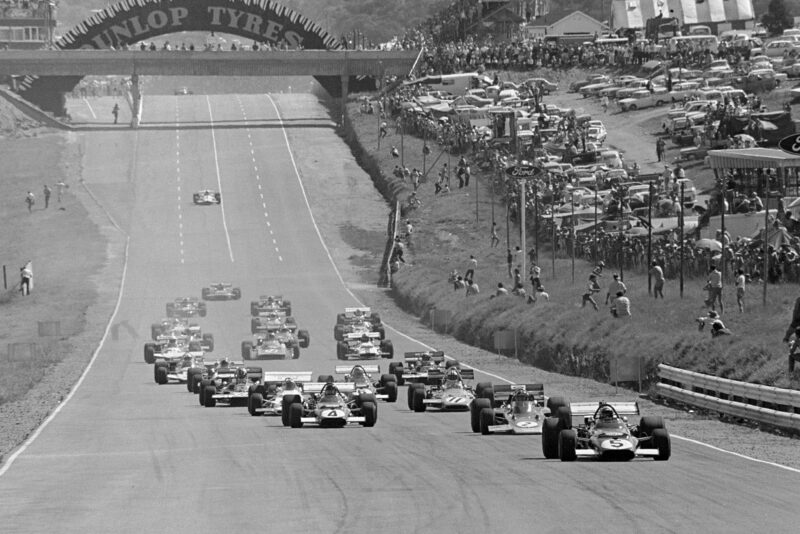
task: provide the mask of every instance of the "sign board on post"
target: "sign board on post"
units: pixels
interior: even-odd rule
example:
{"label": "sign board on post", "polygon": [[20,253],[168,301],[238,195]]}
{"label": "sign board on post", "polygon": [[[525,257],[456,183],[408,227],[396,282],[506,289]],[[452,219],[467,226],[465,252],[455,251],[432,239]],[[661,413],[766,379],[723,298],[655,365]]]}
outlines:
{"label": "sign board on post", "polygon": [[641,379],[643,356],[623,356],[621,357],[613,357],[610,361],[610,381],[616,385],[620,382],[638,382],[639,386],[639,392],[641,392]]}
{"label": "sign board on post", "polygon": [[516,330],[504,330],[498,330],[493,333],[493,345],[495,350],[499,353],[504,350],[513,350],[516,358],[517,356],[517,347]]}
{"label": "sign board on post", "polygon": [[436,331],[438,325],[440,330],[446,331],[450,323],[452,317],[452,313],[450,310],[434,308],[430,310],[430,316],[431,328]]}

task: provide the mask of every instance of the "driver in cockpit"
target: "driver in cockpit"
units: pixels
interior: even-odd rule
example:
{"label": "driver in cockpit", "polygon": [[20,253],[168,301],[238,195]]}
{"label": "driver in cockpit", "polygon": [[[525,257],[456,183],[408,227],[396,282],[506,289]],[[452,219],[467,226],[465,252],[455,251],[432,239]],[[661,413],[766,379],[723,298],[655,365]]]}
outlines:
{"label": "driver in cockpit", "polygon": [[339,390],[334,384],[330,383],[326,383],[323,387],[320,393],[320,402],[325,403],[333,403],[339,401]]}
{"label": "driver in cockpit", "polygon": [[351,380],[356,383],[361,383],[366,381],[366,374],[363,368],[359,366],[357,366],[352,369],[351,374]]}
{"label": "driver in cockpit", "polygon": [[446,371],[443,383],[443,388],[452,388],[461,387],[462,383],[460,375],[455,368],[451,368]]}

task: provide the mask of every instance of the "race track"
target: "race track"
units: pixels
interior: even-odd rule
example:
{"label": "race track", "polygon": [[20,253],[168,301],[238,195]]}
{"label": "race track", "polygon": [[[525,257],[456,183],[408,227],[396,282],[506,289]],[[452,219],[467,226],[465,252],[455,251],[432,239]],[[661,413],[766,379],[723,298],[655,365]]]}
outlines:
{"label": "race track", "polygon": [[[410,413],[405,406],[405,387],[396,404],[379,403],[376,427],[285,429],[277,418],[249,416],[245,408],[203,408],[183,385],[156,386],[151,366],[143,362],[142,347],[168,300],[181,295],[199,295],[201,286],[224,279],[243,288],[241,301],[208,303],[208,316],[198,321],[216,337],[216,356],[228,354],[238,359],[241,340],[249,338],[249,301],[261,293],[281,293],[291,300],[300,327],[310,330],[311,345],[296,362],[261,362],[265,369],[306,370],[329,375],[337,363],[332,332],[337,311],[357,303],[343,284],[316,229],[291,153],[309,155],[309,145],[339,143],[321,106],[309,106],[297,113],[299,97],[255,95],[148,96],[141,131],[88,132],[83,174],[88,187],[104,193],[127,192],[109,211],[130,233],[127,272],[114,324],[124,326],[106,339],[92,367],[71,399],[0,477],[0,529],[3,533],[200,532],[375,532],[572,532],[581,527],[617,532],[785,532],[795,526],[799,474],[674,439],[670,462],[639,460],[626,463],[577,462],[572,464],[543,460],[539,437],[483,436],[471,433],[468,413]],[[205,187],[222,190],[223,206],[193,206],[191,193]],[[387,329],[397,355],[424,347]],[[280,121],[274,101],[296,119]],[[325,172],[344,172],[333,161]]]}

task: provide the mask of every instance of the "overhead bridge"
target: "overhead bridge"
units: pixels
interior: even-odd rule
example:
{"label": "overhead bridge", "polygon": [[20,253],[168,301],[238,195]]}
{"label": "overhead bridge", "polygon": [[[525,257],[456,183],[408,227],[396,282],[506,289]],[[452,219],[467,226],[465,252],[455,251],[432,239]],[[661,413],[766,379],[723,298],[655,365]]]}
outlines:
{"label": "overhead bridge", "polygon": [[[51,80],[50,87],[71,87],[84,76],[124,75],[132,78],[133,127],[137,127],[141,109],[140,76],[313,76],[332,94],[338,94],[341,89],[343,111],[351,83],[372,80],[369,84],[357,83],[359,88],[376,89],[375,80],[382,80],[386,76],[408,76],[419,57],[419,51],[361,51],[339,50],[265,51],[127,51],[78,49],[74,50],[14,50],[0,51],[0,75],[27,77],[23,85],[36,78]],[[66,80],[63,85],[57,80]]]}

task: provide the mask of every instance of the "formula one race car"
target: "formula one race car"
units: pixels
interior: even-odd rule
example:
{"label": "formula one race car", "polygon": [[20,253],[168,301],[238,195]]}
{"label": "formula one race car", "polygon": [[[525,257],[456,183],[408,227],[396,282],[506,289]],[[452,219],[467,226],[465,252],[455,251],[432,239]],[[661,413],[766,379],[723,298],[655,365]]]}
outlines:
{"label": "formula one race car", "polygon": [[300,347],[298,342],[291,331],[287,329],[288,333],[288,337],[280,337],[271,331],[264,336],[257,336],[255,342],[251,341],[243,341],[241,346],[242,356],[245,360],[257,360],[296,359],[300,357]]}
{"label": "formula one race car", "polygon": [[358,423],[366,427],[373,427],[377,420],[377,405],[375,400],[370,394],[352,395],[356,387],[352,384],[328,382],[324,384],[318,383],[310,383],[305,385],[304,390],[306,396],[305,400],[299,395],[291,396],[284,394],[284,410],[287,410],[289,426],[293,428],[300,428],[305,424],[316,424],[323,427],[342,427],[350,423]]}
{"label": "formula one race car", "polygon": [[144,344],[144,359],[146,363],[154,364],[160,361],[173,360],[177,360],[187,353],[194,355],[203,355],[204,351],[201,342],[184,335],[179,336],[169,336],[161,337],[157,340],[153,342],[148,342]]}
{"label": "formula one race car", "polygon": [[[151,325],[151,333],[157,344],[168,340],[172,338],[183,339],[189,343],[195,342],[199,344],[201,349],[206,352],[212,352],[214,349],[214,336],[210,333],[203,333],[199,325],[195,324],[191,324],[182,319],[174,319],[167,319],[160,324],[155,324]],[[171,323],[171,321],[177,321],[177,323]]]}
{"label": "formula one race car", "polygon": [[251,315],[254,317],[276,311],[285,313],[286,316],[291,316],[292,311],[291,302],[278,295],[261,295],[257,301],[251,301]]}
{"label": "formula one race car", "polygon": [[355,359],[360,360],[385,358],[392,359],[394,354],[393,343],[389,340],[380,340],[380,334],[376,332],[370,333],[354,334],[346,334],[344,341],[337,341],[337,358],[341,360]]}
{"label": "formula one race car", "polygon": [[247,405],[250,387],[261,381],[264,371],[259,367],[246,367],[240,363],[231,363],[224,360],[211,371],[208,377],[201,380],[200,389],[200,400],[202,405],[206,407],[213,407],[219,402],[231,405]]}
{"label": "formula one race car", "polygon": [[562,397],[545,398],[543,384],[512,384],[496,386],[489,385],[484,387],[484,392],[490,387],[492,391],[491,400],[487,394],[482,398],[476,398],[471,405],[471,423],[473,432],[480,432],[485,435],[493,433],[530,434],[541,434],[545,419],[548,415],[557,413],[559,407],[569,405]]}
{"label": "formula one race car", "polygon": [[195,297],[182,297],[174,299],[174,301],[166,304],[166,313],[167,317],[192,317],[196,316],[205,317],[207,312],[206,303],[201,301]]}
{"label": "formula one race car", "polygon": [[237,300],[241,298],[241,288],[233,287],[233,284],[227,283],[212,283],[210,286],[202,288],[202,300]]}
{"label": "formula one race car", "polygon": [[283,411],[283,402],[284,396],[289,396],[292,401],[294,395],[304,396],[303,386],[311,381],[312,371],[308,372],[270,372],[264,373],[262,380],[251,388],[248,400],[248,411],[252,416],[265,415],[278,415],[282,416],[284,426],[288,426],[288,411]]}
{"label": "formula one race car", "polygon": [[201,205],[206,205],[221,204],[221,194],[217,192],[207,189],[196,192],[193,195],[193,200],[194,204]]}
{"label": "formula one race car", "polygon": [[437,373],[429,371],[427,382],[431,383],[438,379],[437,385],[428,385],[421,383],[411,383],[408,389],[408,403],[409,409],[415,412],[424,412],[428,408],[434,408],[445,411],[464,411],[469,410],[474,398],[483,396],[484,389],[489,394],[490,390],[486,388],[488,384],[479,384],[479,390],[475,390],[470,386],[464,384],[463,380],[474,380],[474,373],[473,369],[461,369],[457,366],[452,366],[443,373],[437,377]]}
{"label": "formula one race car", "polygon": [[354,366],[344,365],[335,367],[335,374],[344,375],[344,382],[349,383],[354,385],[355,389],[351,396],[357,397],[363,394],[370,394],[373,398],[383,400],[392,403],[396,401],[397,397],[398,388],[395,375],[391,374],[382,374],[380,380],[374,381],[370,373],[379,374],[381,368],[377,365],[356,365]]}
{"label": "formula one race car", "polygon": [[428,379],[429,370],[434,373],[434,384],[439,383],[441,379],[441,375],[446,368],[444,351],[418,351],[404,353],[404,362],[392,362],[389,367],[389,373],[395,375],[398,385],[404,386],[405,382],[429,384]]}
{"label": "formula one race car", "polygon": [[[671,454],[670,436],[665,427],[661,417],[642,417],[637,425],[628,423],[626,416],[639,416],[638,402],[601,403],[574,403],[559,409],[558,417],[550,417],[546,419],[542,437],[543,452],[546,458],[558,458],[562,461],[573,461],[580,457],[589,457],[607,460],[630,460],[637,456],[648,457],[661,461],[668,460]],[[576,427],[572,427],[572,416],[584,416],[583,422]]]}
{"label": "formula one race car", "polygon": [[334,327],[334,337],[336,341],[343,341],[346,335],[352,333],[376,332],[380,334],[380,339],[385,339],[385,331],[378,313],[372,313],[370,308],[366,307],[355,307],[351,308],[345,308],[345,312],[337,315],[337,323]]}
{"label": "formula one race car", "polygon": [[195,323],[189,323],[185,318],[172,317],[162,319],[161,322],[151,324],[151,337],[154,341],[163,336],[177,335],[181,335],[187,330],[198,330],[201,328]]}
{"label": "formula one race car", "polygon": [[193,391],[192,376],[203,371],[206,364],[202,354],[193,353],[185,353],[179,358],[167,358],[157,361],[154,366],[154,374],[155,382],[161,385],[169,383],[170,381],[182,383],[186,383],[189,391]]}
{"label": "formula one race car", "polygon": [[255,334],[273,332],[281,329],[285,326],[293,330],[297,328],[297,324],[295,318],[291,316],[287,316],[283,311],[272,311],[261,315],[251,318],[251,333]]}

